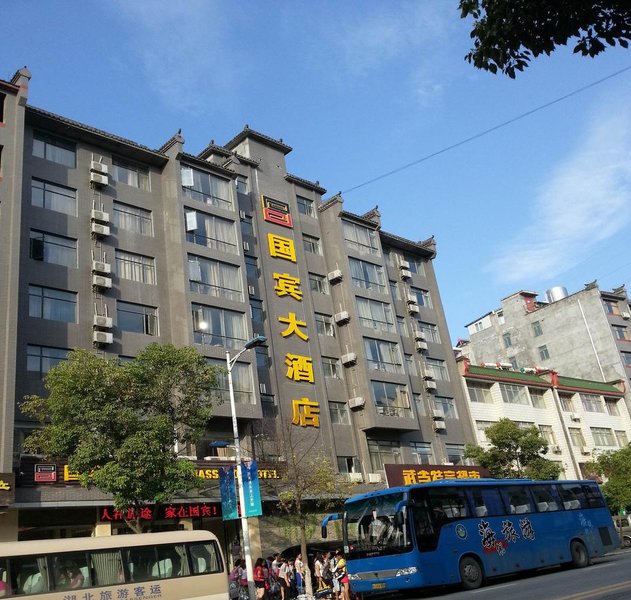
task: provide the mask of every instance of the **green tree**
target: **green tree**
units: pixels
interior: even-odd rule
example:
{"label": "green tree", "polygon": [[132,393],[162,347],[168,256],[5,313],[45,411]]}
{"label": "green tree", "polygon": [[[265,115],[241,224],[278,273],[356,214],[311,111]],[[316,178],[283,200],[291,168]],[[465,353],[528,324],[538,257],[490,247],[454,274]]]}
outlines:
{"label": "green tree", "polygon": [[493,477],[500,478],[517,478],[528,477],[534,479],[558,479],[561,469],[558,465],[543,457],[548,451],[548,442],[541,436],[537,427],[533,426],[522,428],[509,419],[504,418],[486,429],[486,435],[492,446],[486,449],[473,445],[467,445],[464,457],[471,458],[478,464],[488,469]]}
{"label": "green tree", "polygon": [[70,469],[79,474],[79,482],[86,487],[93,486],[112,495],[117,509],[134,508],[136,517],[126,522],[135,532],[142,532],[145,528],[139,519],[140,508],[150,503],[160,504],[200,485],[193,462],[179,459],[177,449],[195,444],[205,429],[212,412],[211,393],[216,383],[217,367],[213,367],[193,348],[177,348],[171,345],[150,344],[133,361],[122,363],[115,359],[104,359],[86,350],[78,349],[71,352],[66,360],[49,371],[45,384],[49,397],[26,396],[21,404],[23,413],[40,421],[44,427],[28,437],[25,443],[27,450],[43,454],[54,459],[67,460]]}
{"label": "green tree", "polygon": [[473,40],[473,48],[464,58],[476,67],[495,73],[499,70],[514,79],[516,70],[521,71],[528,66],[531,59],[543,54],[549,55],[559,46],[568,44],[570,40],[575,40],[574,52],[593,57],[605,50],[607,46],[619,45],[627,49],[631,35],[631,3],[621,0],[573,0],[566,2],[555,0],[460,0],[461,18],[473,17],[473,27],[470,35]]}
{"label": "green tree", "polygon": [[596,460],[588,465],[588,469],[599,475],[603,475],[607,480],[602,487],[607,500],[612,511],[617,513],[621,510],[631,506],[631,444],[619,450],[603,452],[597,456]]}

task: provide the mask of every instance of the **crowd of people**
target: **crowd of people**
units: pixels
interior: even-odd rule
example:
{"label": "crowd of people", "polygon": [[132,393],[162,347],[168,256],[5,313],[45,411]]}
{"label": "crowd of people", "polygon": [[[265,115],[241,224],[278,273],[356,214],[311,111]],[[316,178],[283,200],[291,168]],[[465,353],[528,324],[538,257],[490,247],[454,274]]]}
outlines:
{"label": "crowd of people", "polygon": [[[294,600],[305,593],[307,572],[301,553],[293,558],[286,558],[278,554],[266,558],[257,558],[253,568],[253,577],[258,600]],[[344,554],[339,550],[333,554],[329,552],[316,554],[313,567],[312,588],[316,598],[328,600],[350,600],[350,587]],[[229,577],[231,599],[248,600],[248,584],[245,561],[239,558],[235,562]]]}

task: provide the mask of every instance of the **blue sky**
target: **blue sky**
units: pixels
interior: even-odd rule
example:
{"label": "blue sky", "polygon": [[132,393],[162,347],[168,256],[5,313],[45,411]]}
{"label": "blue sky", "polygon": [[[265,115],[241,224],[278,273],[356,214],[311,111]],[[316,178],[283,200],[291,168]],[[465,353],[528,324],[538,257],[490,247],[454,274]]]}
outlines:
{"label": "blue sky", "polygon": [[630,282],[631,180],[631,70],[478,139],[363,187],[357,186],[495,126],[631,65],[631,51],[615,48],[594,59],[581,58],[564,49],[538,60],[515,80],[478,71],[462,59],[470,47],[469,23],[460,19],[456,0],[311,2],[182,0],[34,1],[0,0],[0,78],[8,79],[24,64],[32,71],[29,103],[157,149],[181,127],[188,153],[198,154],[211,140],[223,145],[247,124],[252,128],[285,141],[295,149],[286,159],[290,173],[322,183],[330,195],[344,190],[345,209],[360,214],[379,205],[384,230],[415,240],[436,236],[439,250],[435,265],[452,340],[467,336],[464,325],[499,305],[500,299],[522,288],[540,292],[559,284],[574,292],[595,278],[603,290]]}

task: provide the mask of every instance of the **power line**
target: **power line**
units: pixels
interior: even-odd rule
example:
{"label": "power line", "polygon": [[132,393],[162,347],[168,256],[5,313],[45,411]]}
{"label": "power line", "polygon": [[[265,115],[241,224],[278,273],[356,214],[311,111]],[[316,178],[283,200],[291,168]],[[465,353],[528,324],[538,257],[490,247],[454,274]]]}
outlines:
{"label": "power line", "polygon": [[631,70],[631,65],[604,77],[539,106],[492,127],[424,156],[421,158],[359,184],[342,192],[342,194],[346,194],[407,169],[482,137],[533,114],[556,104],[596,86],[625,72]]}

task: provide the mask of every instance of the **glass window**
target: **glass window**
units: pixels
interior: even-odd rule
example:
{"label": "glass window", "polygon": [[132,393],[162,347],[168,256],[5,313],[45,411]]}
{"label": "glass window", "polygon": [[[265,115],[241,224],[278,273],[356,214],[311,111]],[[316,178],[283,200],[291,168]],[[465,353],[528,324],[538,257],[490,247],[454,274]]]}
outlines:
{"label": "glass window", "polygon": [[43,287],[30,285],[28,290],[29,296],[29,316],[32,317],[65,322],[70,323],[76,323],[76,316],[77,294],[73,292],[70,292]]}
{"label": "glass window", "polygon": [[152,215],[151,211],[114,201],[112,219],[113,225],[119,229],[151,237],[153,236],[153,230]]}
{"label": "glass window", "polygon": [[243,236],[254,236],[253,216],[249,215],[242,215],[240,218],[240,223],[241,231]]}
{"label": "glass window", "polygon": [[586,412],[593,412],[604,413],[605,411],[602,402],[601,397],[597,395],[591,394],[584,394],[582,393],[579,395],[581,400],[583,408]]}
{"label": "glass window", "polygon": [[61,348],[33,345],[29,344],[27,347],[27,370],[30,375],[41,378],[49,372],[51,368],[55,366],[67,358],[67,355],[70,350]]}
{"label": "glass window", "polygon": [[325,379],[326,378],[341,379],[341,367],[339,359],[328,357],[322,357],[322,366]]}
{"label": "glass window", "polygon": [[552,512],[561,510],[561,503],[556,486],[551,484],[552,485],[536,485],[531,487],[531,489],[538,512]]}
{"label": "glass window", "polygon": [[502,398],[505,403],[529,405],[530,402],[526,393],[526,388],[523,386],[510,384],[500,383],[500,390]]}
{"label": "glass window", "polygon": [[625,367],[631,367],[631,352],[620,352]]}
{"label": "glass window", "polygon": [[244,194],[248,194],[248,181],[247,177],[241,175],[237,175],[235,181],[235,185],[237,192]]}
{"label": "glass window", "polygon": [[539,425],[540,435],[551,445],[555,445],[556,441],[554,433],[552,426],[548,425]]}
{"label": "glass window", "polygon": [[537,337],[543,334],[541,323],[540,321],[536,321],[531,324],[534,337]]}
{"label": "glass window", "polygon": [[350,417],[347,405],[346,403],[336,402],[329,402],[329,411],[332,424],[337,424],[350,425]]}
{"label": "glass window", "polygon": [[155,263],[154,258],[124,251],[115,249],[116,270],[120,278],[132,281],[145,283],[151,285],[156,285],[156,280]]}
{"label": "glass window", "polygon": [[299,196],[297,196],[297,205],[299,213],[307,216],[314,217],[316,216],[315,211],[314,205],[314,201],[310,199]]}
{"label": "glass window", "polygon": [[449,381],[449,374],[444,360],[431,358],[426,358],[425,361],[428,373],[437,381]]}
{"label": "glass window", "polygon": [[117,301],[117,325],[120,330],[155,336],[159,335],[158,330],[158,317],[156,308],[139,304]]}
{"label": "glass window", "polygon": [[33,179],[31,186],[31,201],[32,205],[72,216],[76,216],[77,209],[76,194],[76,190],[44,181]]}
{"label": "glass window", "polygon": [[148,169],[119,159],[113,159],[111,174],[113,180],[131,186],[144,190],[149,191],[149,174]]}
{"label": "glass window", "polygon": [[389,303],[358,297],[356,299],[358,315],[358,319],[361,326],[379,331],[395,332],[395,327],[392,309]]}
{"label": "glass window", "polygon": [[622,430],[616,430],[615,433],[617,443],[620,448],[624,448],[629,445],[629,440],[626,432]]}
{"label": "glass window", "polygon": [[446,419],[458,419],[458,415],[454,399],[452,398],[436,396],[434,399],[434,408],[442,411]]}
{"label": "glass window", "polygon": [[338,471],[343,474],[354,473],[361,473],[361,466],[358,459],[354,456],[337,456],[337,463]]}
{"label": "glass window", "polygon": [[410,335],[407,321],[406,321],[405,317],[401,316],[396,316],[396,319],[398,327],[399,332],[402,337],[410,337]]}
{"label": "glass window", "polygon": [[620,315],[620,310],[618,302],[613,300],[605,299],[604,298],[603,303],[607,314],[612,315]]}
{"label": "glass window", "polygon": [[612,325],[612,329],[614,334],[614,337],[619,340],[626,341],[627,339],[627,332],[626,334],[627,326]]}
{"label": "glass window", "polygon": [[506,333],[502,335],[504,346],[507,348],[512,347],[511,333]]}
{"label": "glass window", "polygon": [[545,390],[538,389],[534,388],[528,388],[528,389],[533,406],[537,408],[546,408],[545,397]]}
{"label": "glass window", "polygon": [[385,416],[402,417],[412,417],[408,390],[406,385],[384,382],[372,381],[371,384],[377,414]]}
{"label": "glass window", "polygon": [[591,432],[594,442],[595,446],[617,446],[611,429],[599,427],[591,427]]}
{"label": "glass window", "polygon": [[361,254],[368,254],[379,255],[380,253],[377,233],[375,230],[353,223],[347,221],[343,221],[344,235],[347,246]]}
{"label": "glass window", "polygon": [[11,579],[14,587],[13,593],[17,596],[26,595],[30,597],[35,594],[48,591],[49,582],[48,577],[47,561],[45,556],[27,555],[28,556],[12,557],[8,558],[8,571],[11,575]]}
{"label": "glass window", "polygon": [[506,506],[509,507],[509,512],[512,514],[521,514],[534,512],[534,507],[527,487],[523,486],[508,486],[500,488],[501,494],[505,501]]}
{"label": "glass window", "polygon": [[436,324],[429,323],[427,322],[419,321],[418,324],[419,329],[424,335],[426,341],[436,343],[440,343],[440,337],[438,328]]}
{"label": "glass window", "polygon": [[486,435],[486,429],[494,424],[492,421],[478,420],[476,423],[476,427],[477,437],[480,442],[489,442],[489,441]]}
{"label": "glass window", "polygon": [[259,276],[258,259],[254,257],[247,256],[245,257],[246,271],[246,275],[248,280],[255,281],[257,280]]}
{"label": "glass window", "polygon": [[315,313],[315,318],[316,330],[318,334],[326,336],[335,337],[335,329],[333,320],[332,316],[323,314]]}
{"label": "glass window", "polygon": [[77,243],[75,239],[55,235],[39,231],[31,230],[30,235],[30,256],[32,259],[68,267],[77,267]]}
{"label": "glass window", "polygon": [[412,355],[404,354],[404,358],[407,370],[407,373],[411,376],[417,376],[418,374],[416,364],[414,360],[414,356]]}
{"label": "glass window", "polygon": [[229,253],[235,254],[239,253],[234,222],[226,219],[195,211],[185,210],[186,216],[186,227],[187,231],[186,236],[188,242]]}
{"label": "glass window", "polygon": [[466,490],[471,502],[476,517],[499,516],[505,514],[503,503],[498,489],[494,487],[479,487],[475,486]]}
{"label": "glass window", "polygon": [[538,347],[538,351],[540,359],[542,360],[546,360],[550,358],[550,354],[548,350],[546,345],[545,345]]}
{"label": "glass window", "polygon": [[240,348],[247,341],[246,334],[244,314],[237,312],[214,307],[192,304],[193,313],[194,341],[200,344],[233,348]]}
{"label": "glass window", "polygon": [[572,446],[577,447],[582,447],[586,445],[584,437],[580,428],[576,428],[570,427],[568,430],[572,444]]}
{"label": "glass window", "polygon": [[559,393],[559,398],[562,411],[567,412],[573,412],[574,408],[572,396],[571,394],[565,394]]}
{"label": "glass window", "polygon": [[608,414],[612,416],[620,416],[620,412],[618,406],[618,399],[614,398],[605,398],[605,404]]}
{"label": "glass window", "polygon": [[417,410],[418,416],[426,416],[427,414],[423,397],[420,393],[413,393],[413,399],[415,403]]}
{"label": "glass window", "polygon": [[87,559],[89,555],[85,552],[64,552],[63,554],[53,557],[53,575],[52,582],[54,587],[54,591],[58,591],[80,589],[86,587],[90,587],[95,584],[91,581],[90,572],[90,565]]}
{"label": "glass window", "polygon": [[416,301],[419,306],[423,306],[427,308],[432,308],[432,304],[430,294],[428,290],[413,288],[411,288],[411,293],[416,296]]}
{"label": "glass window", "polygon": [[264,323],[266,315],[263,306],[263,301],[256,299],[250,299],[250,310],[252,321],[256,323]]}
{"label": "glass window", "polygon": [[236,301],[243,301],[242,279],[239,267],[234,265],[189,254],[188,258],[190,291]]}
{"label": "glass window", "polygon": [[309,283],[310,291],[316,293],[328,295],[329,293],[329,286],[327,278],[325,276],[313,273],[309,273],[308,277],[309,279]]}
{"label": "glass window", "polygon": [[370,458],[373,471],[378,471],[382,470],[385,464],[401,464],[401,450],[399,441],[379,440],[367,439]]}
{"label": "glass window", "polygon": [[461,518],[469,516],[468,505],[465,496],[465,490],[456,488],[446,488],[442,489],[436,488],[430,488],[428,491],[428,498],[435,518],[439,523],[448,520]]}
{"label": "glass window", "polygon": [[[235,362],[232,371],[233,389],[235,396],[235,402],[243,404],[252,404],[256,401],[253,392],[253,381],[251,365],[247,363]],[[226,364],[225,360],[213,359],[208,358],[208,363],[220,367],[221,369],[217,376],[217,386],[213,390],[212,394],[215,394],[218,400],[224,402],[230,402],[228,375],[226,369]]]}
{"label": "glass window", "polygon": [[469,397],[472,402],[485,403],[492,403],[492,398],[491,394],[490,387],[485,385],[474,383],[467,383],[467,388],[469,393]]}
{"label": "glass window", "polygon": [[315,254],[321,254],[320,241],[319,239],[308,235],[303,235],[303,244],[305,252]]}
{"label": "glass window", "polygon": [[400,292],[399,289],[397,282],[393,281],[389,281],[389,286],[392,297],[396,300],[400,300],[401,298]]}
{"label": "glass window", "polygon": [[434,464],[434,458],[431,443],[421,442],[410,442],[410,450],[412,455],[413,463],[418,464]]}
{"label": "glass window", "polygon": [[397,343],[387,341],[369,338],[364,338],[364,347],[368,368],[382,371],[390,373],[404,373],[399,347]]}
{"label": "glass window", "polygon": [[386,285],[383,268],[382,266],[353,258],[349,258],[350,267],[353,284],[361,288],[381,293],[386,293]]}
{"label": "glass window", "polygon": [[76,163],[75,154],[75,144],[41,132],[35,132],[33,142],[33,155],[74,169]]}
{"label": "glass window", "polygon": [[464,464],[464,456],[465,448],[464,444],[445,444],[445,447],[447,455],[447,459],[451,464],[456,465]]}

